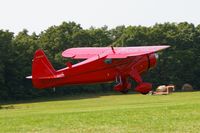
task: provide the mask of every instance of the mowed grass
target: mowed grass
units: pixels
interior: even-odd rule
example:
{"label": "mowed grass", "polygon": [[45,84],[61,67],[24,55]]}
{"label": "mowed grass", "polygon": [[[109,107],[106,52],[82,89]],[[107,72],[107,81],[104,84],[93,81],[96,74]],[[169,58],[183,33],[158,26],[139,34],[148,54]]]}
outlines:
{"label": "mowed grass", "polygon": [[[135,94],[121,95],[108,95],[106,96],[96,95],[78,96],[59,99],[53,99],[56,101],[51,101],[19,104],[12,104],[13,109],[0,109],[0,132],[4,133],[11,132],[29,133],[36,132],[41,133],[45,132],[50,133],[99,133],[103,132],[108,133],[135,133],[146,132],[150,133],[163,132],[170,133],[168,132],[187,133],[196,133],[200,132],[200,92],[187,92],[181,93],[174,93],[170,95],[155,96]],[[3,105],[4,108],[11,105]]]}

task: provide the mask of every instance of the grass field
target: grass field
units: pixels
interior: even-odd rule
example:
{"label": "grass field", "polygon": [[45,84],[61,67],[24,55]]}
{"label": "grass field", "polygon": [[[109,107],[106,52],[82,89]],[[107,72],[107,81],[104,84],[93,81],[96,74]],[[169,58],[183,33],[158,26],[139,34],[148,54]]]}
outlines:
{"label": "grass field", "polygon": [[200,92],[185,92],[183,93],[174,93],[170,95],[162,96],[155,96],[135,94],[121,95],[95,95],[78,96],[55,99],[51,99],[51,101],[26,103],[22,104],[2,105],[3,109],[0,109],[0,132],[4,133],[11,132],[30,133],[34,132],[67,133],[98,133],[102,132],[111,133],[125,133],[140,132],[151,133],[161,132],[194,133],[200,132]]}

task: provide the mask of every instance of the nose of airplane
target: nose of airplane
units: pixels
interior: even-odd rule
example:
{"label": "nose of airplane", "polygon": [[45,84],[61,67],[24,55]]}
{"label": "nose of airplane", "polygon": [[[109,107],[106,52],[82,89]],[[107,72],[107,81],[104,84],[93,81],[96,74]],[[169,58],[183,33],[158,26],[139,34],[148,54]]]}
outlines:
{"label": "nose of airplane", "polygon": [[159,57],[157,53],[153,53],[149,55],[150,68],[154,68],[156,65],[157,60]]}

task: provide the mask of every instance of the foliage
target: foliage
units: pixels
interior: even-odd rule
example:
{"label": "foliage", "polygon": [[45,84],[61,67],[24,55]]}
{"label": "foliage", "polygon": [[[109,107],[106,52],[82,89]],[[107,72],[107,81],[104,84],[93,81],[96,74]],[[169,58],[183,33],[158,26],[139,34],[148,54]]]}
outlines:
{"label": "foliage", "polygon": [[[43,96],[54,95],[52,89],[42,90],[37,90],[32,88],[31,81],[26,80],[25,77],[31,74],[31,60],[34,54],[35,50],[39,48],[44,49],[45,52],[55,68],[58,69],[65,67],[65,62],[66,62],[72,59],[61,58],[61,52],[66,49],[73,47],[104,47],[112,45],[115,46],[130,46],[153,45],[168,44],[172,47],[163,52],[159,53],[160,57],[158,61],[158,66],[149,73],[144,76],[145,81],[153,82],[154,85],[167,84],[173,83],[179,88],[185,83],[191,83],[196,89],[200,88],[200,80],[199,76],[200,70],[200,56],[199,52],[200,48],[200,25],[194,26],[193,24],[185,22],[179,23],[172,23],[156,24],[150,27],[140,26],[117,26],[116,28],[110,29],[106,26],[99,28],[92,27],[88,29],[83,29],[80,25],[73,22],[64,22],[60,25],[56,26],[52,26],[42,32],[38,35],[34,33],[29,35],[27,30],[25,29],[14,36],[12,32],[0,30],[0,96],[0,100],[13,99],[23,99],[39,97]],[[99,91],[105,91],[105,88],[110,91],[111,85],[101,85],[77,86],[68,86],[57,89],[56,95],[63,95],[68,94],[81,93],[84,91],[90,92]],[[71,62],[76,63],[76,60]]]}

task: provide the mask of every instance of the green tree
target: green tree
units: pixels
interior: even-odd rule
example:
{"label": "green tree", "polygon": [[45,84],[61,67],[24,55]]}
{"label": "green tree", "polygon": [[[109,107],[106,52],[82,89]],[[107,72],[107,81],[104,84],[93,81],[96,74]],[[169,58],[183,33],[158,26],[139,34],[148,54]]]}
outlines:
{"label": "green tree", "polygon": [[5,68],[6,70],[6,63],[7,63],[9,58],[10,58],[8,54],[9,54],[9,49],[12,41],[13,35],[13,33],[12,32],[0,30],[0,99],[6,99],[8,96],[9,95],[7,90],[8,86],[7,88],[7,83],[5,77],[7,74]]}
{"label": "green tree", "polygon": [[6,78],[6,83],[8,87],[9,97],[13,99],[20,99],[32,97],[30,96],[34,94],[34,91],[31,86],[31,82],[24,78],[28,75],[26,74],[31,74],[31,60],[36,49],[38,48],[37,44],[37,38],[36,34],[31,35],[28,35],[28,31],[24,29],[23,31],[18,33],[18,35],[13,38],[12,44],[9,49],[9,55],[8,53],[9,58],[7,59],[6,66],[6,70],[5,68],[6,73],[5,80]]}

